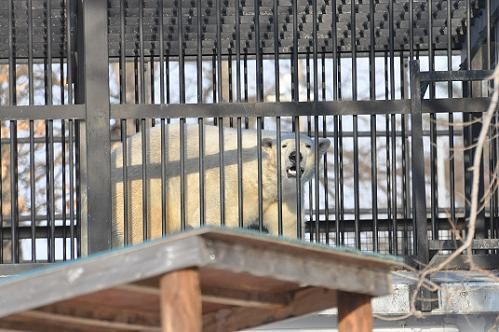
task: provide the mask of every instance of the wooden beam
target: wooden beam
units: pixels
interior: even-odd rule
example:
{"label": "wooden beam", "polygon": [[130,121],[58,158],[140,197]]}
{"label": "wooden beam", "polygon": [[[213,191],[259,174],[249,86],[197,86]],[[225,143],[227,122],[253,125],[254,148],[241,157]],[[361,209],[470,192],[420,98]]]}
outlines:
{"label": "wooden beam", "polygon": [[218,311],[207,314],[203,316],[203,331],[234,331],[266,324],[285,319],[299,316],[335,307],[337,302],[336,291],[322,288],[305,288],[290,294],[292,300],[285,306],[272,309],[268,308],[246,308],[242,307],[230,308],[225,308]]}
{"label": "wooden beam", "polygon": [[269,294],[257,292],[250,292],[241,290],[218,288],[211,287],[203,291],[203,295],[202,298],[204,302],[223,304],[233,306],[266,308],[283,307],[291,301],[291,297],[287,294]]}
{"label": "wooden beam", "polygon": [[196,332],[201,332],[202,309],[201,292],[199,272],[196,268],[180,270],[168,273],[161,277],[160,281],[161,297],[161,306],[162,328],[163,332],[189,331]]}
{"label": "wooden beam", "polygon": [[32,310],[34,311],[27,311],[14,315],[21,319],[26,323],[32,320],[33,326],[37,326],[38,322],[62,323],[69,328],[89,329],[102,329],[112,331],[141,331],[158,332],[160,331],[159,327],[154,327],[143,325],[128,323],[105,321],[89,318],[76,317],[59,314]]}
{"label": "wooden beam", "polygon": [[373,325],[371,300],[371,296],[368,295],[338,291],[338,322],[339,332],[363,332],[372,331]]}
{"label": "wooden beam", "polygon": [[[233,306],[254,307],[280,307],[284,306],[290,302],[291,298],[288,294],[269,294],[261,292],[250,292],[233,289],[218,288],[212,287],[208,287],[202,290],[202,302],[221,304]],[[136,292],[144,295],[159,296],[161,292],[159,288],[134,284],[129,284],[116,287],[114,288],[116,289],[128,292]]]}

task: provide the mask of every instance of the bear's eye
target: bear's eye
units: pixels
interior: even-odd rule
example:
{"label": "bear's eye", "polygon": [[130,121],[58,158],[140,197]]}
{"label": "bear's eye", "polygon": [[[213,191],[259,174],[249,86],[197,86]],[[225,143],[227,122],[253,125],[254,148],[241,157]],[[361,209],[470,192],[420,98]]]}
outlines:
{"label": "bear's eye", "polygon": [[282,148],[286,148],[287,146],[287,144],[282,144]]}
{"label": "bear's eye", "polygon": [[310,149],[311,147],[311,145],[309,144],[307,144],[305,145],[307,149]]}

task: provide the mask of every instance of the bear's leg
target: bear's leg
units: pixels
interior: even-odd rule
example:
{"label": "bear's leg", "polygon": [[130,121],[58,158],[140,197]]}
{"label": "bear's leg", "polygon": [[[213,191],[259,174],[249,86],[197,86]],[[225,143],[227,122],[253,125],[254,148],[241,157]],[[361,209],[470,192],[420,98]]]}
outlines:
{"label": "bear's leg", "polygon": [[[296,194],[289,194],[283,197],[282,206],[282,235],[288,237],[293,238],[297,238],[297,219],[296,198]],[[264,223],[268,228],[270,233],[274,235],[279,235],[278,214],[278,202],[274,202],[265,210],[264,217]],[[302,216],[301,220],[303,221],[304,214],[302,208]]]}

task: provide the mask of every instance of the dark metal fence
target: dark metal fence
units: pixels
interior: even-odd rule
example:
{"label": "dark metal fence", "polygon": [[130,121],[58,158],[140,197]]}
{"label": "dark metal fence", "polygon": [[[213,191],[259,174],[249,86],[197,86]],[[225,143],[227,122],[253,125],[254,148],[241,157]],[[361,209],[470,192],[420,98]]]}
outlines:
{"label": "dark metal fence", "polygon": [[[277,143],[276,155],[282,155],[282,139],[291,137],[296,140],[328,138],[332,144],[323,158],[314,158],[314,177],[303,186],[296,177],[295,216],[293,237],[412,257],[426,263],[434,253],[455,247],[455,230],[464,229],[470,185],[471,145],[480,125],[460,126],[475,119],[487,108],[489,83],[481,83],[498,60],[499,1],[352,1],[318,0],[261,1],[141,0],[132,1],[4,0],[0,18],[0,100],[2,175],[0,230],[3,244],[0,263],[69,259],[112,246],[113,222],[121,224],[120,242],[127,243],[207,223],[269,228],[265,221],[265,194],[262,187],[268,173],[264,166],[265,150],[261,140],[271,135]],[[480,218],[477,247],[492,255],[498,250],[498,202],[496,194],[489,196]],[[483,168],[482,190],[495,182],[498,143],[493,129]],[[248,132],[255,144],[256,176],[250,180],[243,172],[242,143]],[[255,180],[258,184],[257,201],[244,204],[244,183]],[[237,205],[236,217],[220,207],[216,219],[207,213],[214,195],[221,206]],[[229,183],[225,168],[212,174],[214,167],[232,158],[237,176]],[[280,180],[275,193],[278,207],[285,197],[279,166],[273,177]],[[282,209],[277,207],[278,223],[274,233],[286,233]],[[255,210],[256,219],[246,221],[247,208]],[[168,183],[175,171],[178,178],[173,191]],[[172,193],[178,195],[177,206],[168,206]],[[408,64],[416,58],[423,73]],[[150,141],[156,131],[160,146]],[[178,132],[174,142],[169,142],[171,132]],[[173,157],[168,147],[179,146]],[[195,205],[190,190],[195,182]],[[172,217],[179,221],[177,226],[168,224]],[[114,200],[118,184],[122,196]],[[178,208],[178,218],[170,214]]]}

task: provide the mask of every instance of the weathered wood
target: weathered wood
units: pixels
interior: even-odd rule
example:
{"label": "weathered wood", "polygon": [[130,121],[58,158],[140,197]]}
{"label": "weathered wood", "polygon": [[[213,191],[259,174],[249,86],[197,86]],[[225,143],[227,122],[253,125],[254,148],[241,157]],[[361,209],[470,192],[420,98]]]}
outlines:
{"label": "weathered wood", "polygon": [[372,331],[373,326],[372,313],[371,296],[362,294],[338,291],[338,322],[339,332],[363,332]]}
{"label": "weathered wood", "polygon": [[130,323],[125,323],[99,320],[95,319],[69,316],[59,314],[40,311],[26,311],[16,315],[15,319],[26,323],[31,322],[30,327],[36,327],[38,323],[44,324],[44,322],[55,325],[59,325],[59,324],[68,328],[79,329],[114,331],[131,331],[158,332],[162,330],[158,327],[154,327]]}
{"label": "weathered wood", "polygon": [[[369,296],[387,294],[391,288],[390,269],[398,263],[389,259],[384,261],[382,256],[372,256],[349,250],[342,250],[221,229],[203,229],[137,246],[15,277],[0,283],[0,327],[37,331],[89,331],[102,332],[134,330],[159,330],[163,324],[163,331],[201,331],[202,325],[206,331],[238,330],[335,307],[337,303],[337,291],[348,292],[347,302],[341,301],[342,327],[349,322],[348,317],[362,316],[369,329],[371,314]],[[354,317],[351,323],[364,328]]]}
{"label": "weathered wood", "polygon": [[180,270],[168,273],[161,277],[160,283],[161,291],[161,306],[162,328],[162,332],[190,331],[195,332],[201,332],[202,318],[202,309],[201,292],[199,276],[199,271],[195,268]]}
{"label": "weathered wood", "polygon": [[209,267],[225,270],[233,270],[248,273],[259,276],[268,276],[278,280],[294,282],[306,281],[308,285],[368,294],[375,296],[385,295],[391,292],[391,277],[386,268],[380,266],[380,261],[376,259],[358,260],[358,256],[345,250],[342,255],[328,256],[327,251],[322,248],[318,250],[310,250],[304,255],[304,247],[297,245],[288,245],[285,252],[276,246],[277,241],[264,241],[257,243],[252,239],[235,237],[227,238],[217,237],[214,241],[210,239],[205,240],[205,245],[213,258]]}
{"label": "weathered wood", "polygon": [[[24,310],[28,310],[74,297],[160,275],[176,270],[191,267],[210,268],[230,272],[245,273],[289,283],[302,283],[305,279],[308,286],[322,287],[376,295],[387,295],[391,291],[390,269],[399,263],[392,259],[383,260],[382,256],[367,255],[351,250],[333,249],[304,243],[283,241],[275,238],[221,229],[200,229],[145,244],[67,264],[17,277],[10,282],[0,283],[0,317]],[[18,292],[20,283],[24,285],[26,291]]]}
{"label": "weathered wood", "polygon": [[296,317],[326,309],[336,307],[336,291],[332,290],[317,288],[308,288],[297,291],[292,295],[292,299],[288,305],[273,310],[260,308],[244,308],[240,307],[223,309],[203,316],[203,331],[233,331],[270,323],[289,318]]}
{"label": "weathered wood", "polygon": [[96,301],[88,303],[80,300],[70,300],[51,305],[45,306],[36,310],[38,311],[76,317],[121,323],[129,323],[157,328],[161,326],[161,321],[159,309],[159,296],[156,308],[143,308],[139,299],[134,308],[130,308],[126,303],[124,306],[118,304],[112,305],[102,304]]}
{"label": "weathered wood", "polygon": [[[233,306],[256,307],[278,307],[286,305],[290,301],[290,297],[286,294],[269,294],[261,292],[249,292],[244,290],[217,288],[211,287],[202,290],[202,302],[215,303]],[[114,289],[123,291],[125,293],[136,293],[148,296],[160,296],[161,290],[158,288],[133,284],[132,284],[115,287]]]}

